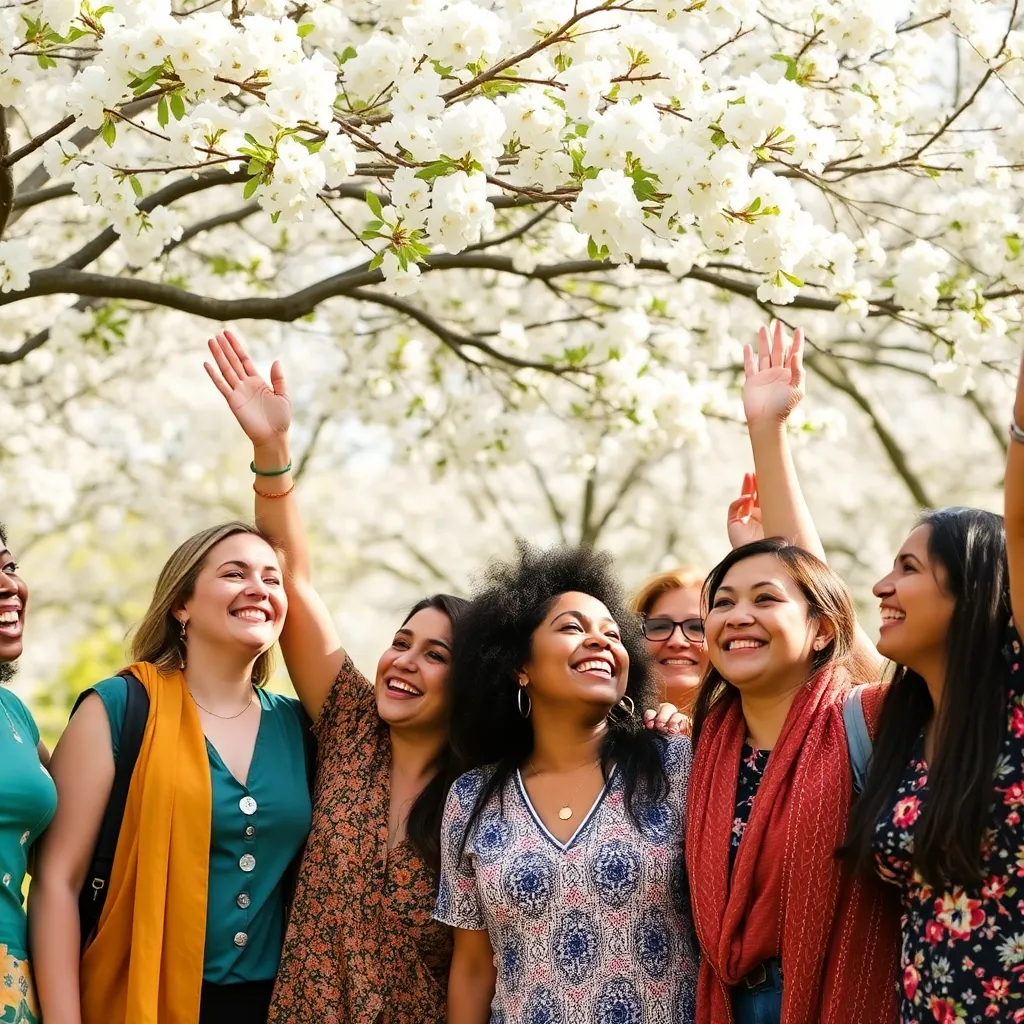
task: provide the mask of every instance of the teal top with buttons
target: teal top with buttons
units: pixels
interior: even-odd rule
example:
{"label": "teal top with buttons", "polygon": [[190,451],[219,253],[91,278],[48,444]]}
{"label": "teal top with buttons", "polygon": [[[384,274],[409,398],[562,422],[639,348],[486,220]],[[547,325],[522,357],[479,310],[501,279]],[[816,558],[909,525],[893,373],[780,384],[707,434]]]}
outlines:
{"label": "teal top with buttons", "polygon": [[27,958],[27,922],[24,908],[23,891],[30,847],[51,821],[57,806],[56,788],[49,774],[40,762],[38,754],[39,732],[29,711],[22,701],[9,690],[0,685],[0,825],[0,945],[6,946],[8,953],[20,958]]}
{"label": "teal top with buttons", "polygon": [[[272,980],[277,972],[286,924],[286,873],[308,836],[312,811],[307,780],[304,735],[309,721],[297,700],[257,689],[262,713],[246,785],[239,783],[224,764],[212,743],[206,741],[211,774],[212,812],[204,980],[217,985]],[[120,676],[102,681],[92,688],[101,698],[109,717],[115,761],[127,702],[127,683]]]}

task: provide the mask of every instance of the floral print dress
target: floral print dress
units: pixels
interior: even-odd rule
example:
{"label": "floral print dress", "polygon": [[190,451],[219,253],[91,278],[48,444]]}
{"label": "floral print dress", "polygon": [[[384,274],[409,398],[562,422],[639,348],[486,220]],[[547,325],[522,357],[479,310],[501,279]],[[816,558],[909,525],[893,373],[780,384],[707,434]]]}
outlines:
{"label": "floral print dress", "polygon": [[954,1024],[958,1022],[1024,1022],[1024,771],[1024,674],[1021,670],[1021,645],[1014,631],[1007,648],[1010,667],[1007,727],[994,778],[992,819],[982,852],[983,885],[977,891],[955,886],[930,886],[912,869],[914,830],[928,797],[928,766],[924,757],[923,735],[919,739],[894,799],[877,824],[873,845],[878,874],[901,888],[903,904],[900,997],[902,1024]]}
{"label": "floral print dress", "polygon": [[388,852],[391,751],[389,731],[378,715],[372,685],[347,658],[313,729],[320,745],[312,828],[300,871],[268,1024],[438,1024],[445,1019],[446,988],[452,948],[452,930],[432,918],[438,878],[406,839]]}
{"label": "floral print dress", "polygon": [[755,798],[767,766],[771,750],[754,749],[749,742],[745,742],[742,747],[737,785],[736,806],[733,827],[730,839],[730,865],[733,863],[749,819]]}

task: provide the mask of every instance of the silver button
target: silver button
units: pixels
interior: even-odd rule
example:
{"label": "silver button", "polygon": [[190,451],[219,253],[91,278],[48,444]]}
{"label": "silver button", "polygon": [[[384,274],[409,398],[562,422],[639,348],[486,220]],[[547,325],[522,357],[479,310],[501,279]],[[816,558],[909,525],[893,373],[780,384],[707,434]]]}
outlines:
{"label": "silver button", "polygon": [[236,899],[236,903],[239,908],[244,910],[249,908],[251,902],[251,898],[249,894],[245,892],[238,894]]}
{"label": "silver button", "polygon": [[235,934],[233,941],[235,945],[240,948],[246,946],[248,938],[246,932],[239,932]]}
{"label": "silver button", "polygon": [[243,872],[251,872],[255,868],[256,862],[255,857],[251,854],[246,853],[239,859],[239,866]]}
{"label": "silver button", "polygon": [[244,832],[246,837],[253,837],[255,834],[255,830],[254,826],[250,825],[245,828]]}
{"label": "silver button", "polygon": [[254,798],[247,795],[239,800],[239,809],[246,815],[251,815],[255,813],[258,805]]}

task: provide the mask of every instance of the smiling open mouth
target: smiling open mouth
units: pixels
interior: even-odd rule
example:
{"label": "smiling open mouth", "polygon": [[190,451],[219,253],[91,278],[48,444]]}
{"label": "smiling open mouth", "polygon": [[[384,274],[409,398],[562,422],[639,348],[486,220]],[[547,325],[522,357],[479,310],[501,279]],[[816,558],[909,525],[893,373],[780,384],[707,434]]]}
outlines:
{"label": "smiling open mouth", "polygon": [[406,681],[393,678],[389,678],[385,682],[386,689],[391,692],[401,694],[406,696],[419,697],[423,696],[422,692]]}
{"label": "smiling open mouth", "polygon": [[239,610],[231,612],[232,616],[248,622],[257,623],[261,624],[270,621],[270,616],[264,609],[244,608]]}
{"label": "smiling open mouth", "polygon": [[588,660],[573,666],[574,671],[586,674],[598,674],[610,679],[613,675],[612,666],[607,662],[603,660]]}
{"label": "smiling open mouth", "polygon": [[21,637],[22,629],[22,624],[21,613],[15,609],[11,609],[0,612],[0,637],[13,638]]}
{"label": "smiling open mouth", "polygon": [[766,641],[751,639],[736,639],[728,642],[725,646],[725,650],[729,651],[748,650],[755,650],[766,646]]}

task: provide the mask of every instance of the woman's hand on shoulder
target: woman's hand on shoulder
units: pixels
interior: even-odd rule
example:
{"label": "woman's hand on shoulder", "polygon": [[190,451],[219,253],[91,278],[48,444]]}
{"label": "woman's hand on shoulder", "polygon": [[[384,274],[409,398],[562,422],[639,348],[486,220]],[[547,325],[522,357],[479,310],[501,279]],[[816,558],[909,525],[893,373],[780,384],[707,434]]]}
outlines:
{"label": "woman's hand on shoulder", "polygon": [[203,366],[214,384],[223,396],[237,421],[257,449],[286,438],[291,424],[292,407],[281,365],[276,360],[272,365],[269,385],[258,372],[241,342],[227,330],[207,342],[216,367],[207,362]]}
{"label": "woman's hand on shoulder", "polygon": [[652,709],[645,711],[643,717],[645,728],[669,735],[689,735],[691,725],[690,718],[678,710],[675,705],[666,702],[660,704],[656,710]]}

